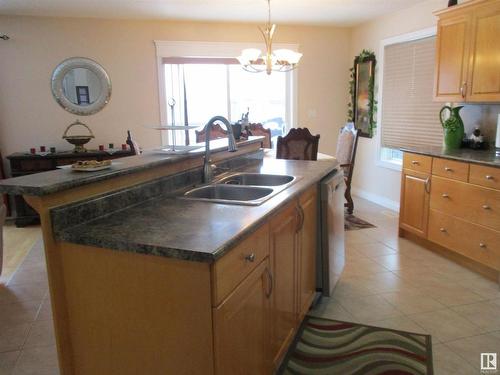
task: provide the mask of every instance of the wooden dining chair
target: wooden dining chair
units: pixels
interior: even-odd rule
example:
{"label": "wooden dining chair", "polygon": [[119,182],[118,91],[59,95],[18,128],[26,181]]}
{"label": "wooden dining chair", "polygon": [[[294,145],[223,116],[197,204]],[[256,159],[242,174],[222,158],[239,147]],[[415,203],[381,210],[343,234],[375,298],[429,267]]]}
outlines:
{"label": "wooden dining chair", "polygon": [[317,160],[318,147],[320,135],[313,136],[307,128],[292,128],[286,136],[279,136],[277,140],[277,147],[276,158],[279,159],[302,160]]}
{"label": "wooden dining chair", "polygon": [[358,141],[360,130],[358,129],[344,127],[341,128],[337,144],[336,157],[340,164],[341,169],[343,170],[344,178],[346,184],[345,197],[346,201],[345,205],[349,214],[352,214],[354,209],[354,203],[351,194],[351,184],[352,180]]}
{"label": "wooden dining chair", "polygon": [[[220,125],[216,123],[211,127],[209,139],[212,140],[223,138],[227,138],[229,136],[228,135],[227,131],[223,129]],[[195,130],[196,138],[196,143],[200,143],[205,141],[206,133],[205,129],[201,129],[203,130]]]}
{"label": "wooden dining chair", "polygon": [[250,136],[264,136],[265,138],[262,142],[262,148],[272,148],[271,137],[271,130],[269,129],[264,128],[262,124],[260,123],[250,123],[247,127]]}

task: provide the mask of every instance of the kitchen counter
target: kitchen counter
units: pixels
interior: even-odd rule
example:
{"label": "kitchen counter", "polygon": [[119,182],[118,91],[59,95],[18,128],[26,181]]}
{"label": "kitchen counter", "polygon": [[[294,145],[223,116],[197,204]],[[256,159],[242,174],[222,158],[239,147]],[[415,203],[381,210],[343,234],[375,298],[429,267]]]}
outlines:
{"label": "kitchen counter", "polygon": [[339,165],[335,158],[325,158],[320,161],[305,161],[277,160],[268,155],[259,166],[246,167],[243,171],[276,174],[285,174],[297,176],[297,181],[259,206],[244,206],[180,199],[173,197],[159,197],[146,202],[70,228],[59,232],[56,236],[61,240],[72,243],[116,250],[205,262],[211,262],[219,258],[256,228],[270,215],[296,196],[328,174]]}
{"label": "kitchen counter", "polygon": [[[204,144],[199,143],[200,148],[192,151],[186,154],[178,155],[167,155],[152,151],[145,151],[142,155],[126,157],[113,162],[112,168],[97,172],[74,172],[66,168],[8,179],[0,181],[0,193],[17,194],[24,194],[34,196],[43,196],[78,187],[118,177],[152,169],[159,166],[179,163],[188,159],[198,158],[205,153]],[[210,141],[210,145],[211,153],[213,154],[219,151],[223,151],[227,149],[227,138]],[[262,142],[263,136],[253,136],[246,140],[238,142],[238,146],[243,146]]]}
{"label": "kitchen counter", "polygon": [[464,148],[453,150],[445,150],[441,147],[431,146],[415,146],[411,147],[401,148],[401,151],[406,152],[425,155],[442,158],[466,162],[483,165],[496,167],[500,168],[500,154],[496,154],[495,149],[483,150],[476,150]]}

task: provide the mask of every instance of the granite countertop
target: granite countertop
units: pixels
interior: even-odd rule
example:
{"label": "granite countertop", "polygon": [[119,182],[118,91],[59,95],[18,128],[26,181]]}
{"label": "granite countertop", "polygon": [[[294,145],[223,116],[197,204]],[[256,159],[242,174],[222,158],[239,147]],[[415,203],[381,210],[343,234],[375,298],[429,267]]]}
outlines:
{"label": "granite countertop", "polygon": [[478,164],[500,168],[500,154],[496,154],[495,149],[485,150],[476,150],[464,148],[453,150],[446,150],[441,147],[431,146],[415,146],[413,147],[400,148],[404,152],[408,152],[442,158]]}
{"label": "granite countertop", "polygon": [[255,167],[247,167],[244,171],[277,174],[287,174],[296,176],[300,179],[259,206],[230,205],[207,202],[161,197],[146,202],[76,226],[58,233],[58,239],[73,243],[117,250],[204,262],[213,262],[245,237],[250,234],[268,217],[289,201],[338,167],[338,161],[333,158],[326,158],[320,161],[304,161],[278,160],[265,156],[262,165]]}
{"label": "granite countertop", "polygon": [[[204,153],[204,144],[200,144],[200,148],[183,155],[167,155],[151,151],[146,151],[140,155],[126,157],[114,160],[111,168],[96,172],[75,172],[68,169],[61,169],[6,179],[0,181],[0,193],[18,194],[22,194],[38,196],[46,195],[80,186],[129,174],[145,170],[162,165],[176,163],[191,158],[198,157]],[[227,138],[210,141],[210,146],[211,152],[227,150]],[[264,137],[260,136],[255,136],[243,141],[237,143],[242,145],[261,142]]]}

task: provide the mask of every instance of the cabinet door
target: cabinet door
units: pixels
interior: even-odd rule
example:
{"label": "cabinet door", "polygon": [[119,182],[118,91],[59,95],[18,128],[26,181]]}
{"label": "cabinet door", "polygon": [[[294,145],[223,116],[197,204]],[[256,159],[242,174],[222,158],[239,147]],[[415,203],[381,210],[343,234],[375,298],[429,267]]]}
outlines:
{"label": "cabinet door", "polygon": [[436,50],[435,87],[434,99],[437,101],[464,101],[466,93],[466,85],[468,68],[470,29],[470,15],[466,14],[458,16],[438,20],[438,30]]}
{"label": "cabinet door", "polygon": [[300,322],[309,309],[313,300],[316,290],[316,267],[317,245],[317,238],[318,234],[317,229],[317,187],[315,186],[300,197],[300,206],[302,219],[301,228],[299,236],[300,241],[299,252],[299,271],[298,304],[299,320]]}
{"label": "cabinet door", "polygon": [[402,176],[401,206],[400,209],[400,227],[419,236],[426,238],[427,234],[428,215],[429,211],[430,181],[430,176],[417,172],[403,169]]}
{"label": "cabinet door", "polygon": [[468,102],[500,102],[500,1],[476,8],[472,22],[472,42],[468,83],[469,87],[467,98]]}
{"label": "cabinet door", "polygon": [[297,247],[298,215],[297,204],[294,201],[281,211],[278,215],[271,219],[270,230],[270,251],[272,272],[274,281],[274,289],[272,299],[272,353],[274,367],[278,366],[281,360],[293,338],[297,324],[296,305],[296,265]]}
{"label": "cabinet door", "polygon": [[269,267],[269,258],[265,259],[235,290],[218,308],[214,308],[215,359],[216,375],[251,375],[260,374],[264,375],[272,373],[269,345],[269,329],[270,297],[272,290]]}

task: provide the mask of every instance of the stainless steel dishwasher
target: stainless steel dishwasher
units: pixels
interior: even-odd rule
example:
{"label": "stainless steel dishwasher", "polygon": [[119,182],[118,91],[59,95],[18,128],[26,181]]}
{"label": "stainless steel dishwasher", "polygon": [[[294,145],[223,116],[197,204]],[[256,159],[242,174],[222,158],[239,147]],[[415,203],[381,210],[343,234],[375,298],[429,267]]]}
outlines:
{"label": "stainless steel dishwasher", "polygon": [[317,260],[317,289],[321,291],[323,296],[330,296],[342,273],[345,263],[344,219],[344,195],[346,186],[344,180],[342,170],[336,170],[327,176],[321,181],[320,218],[320,235]]}

